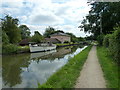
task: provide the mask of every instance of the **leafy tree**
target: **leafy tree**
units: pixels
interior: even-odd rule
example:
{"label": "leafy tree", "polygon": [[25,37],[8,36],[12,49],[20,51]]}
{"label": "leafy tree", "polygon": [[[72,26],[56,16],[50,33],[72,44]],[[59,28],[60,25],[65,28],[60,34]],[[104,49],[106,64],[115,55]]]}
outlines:
{"label": "leafy tree", "polygon": [[89,15],[86,16],[83,20],[81,24],[83,25],[79,26],[79,28],[82,28],[80,29],[86,31],[84,32],[89,32],[93,33],[94,37],[96,38],[101,34],[106,34],[104,35],[112,33],[115,30],[113,29],[116,25],[120,25],[120,9],[116,9],[120,7],[120,2],[93,2],[95,3],[91,3],[91,7],[92,5],[90,12],[89,10]]}
{"label": "leafy tree", "polygon": [[24,39],[30,37],[30,33],[31,35],[30,30],[26,25],[21,25],[19,26],[21,33],[21,38]]}
{"label": "leafy tree", "polygon": [[58,30],[53,33],[60,33],[58,32],[63,33],[65,32],[61,30],[60,30]]}
{"label": "leafy tree", "polygon": [[54,28],[49,26],[50,27],[46,28],[45,33],[44,32],[43,36],[48,38],[49,36],[50,38],[50,35],[55,33],[55,29]]}
{"label": "leafy tree", "polygon": [[8,44],[9,43],[9,39],[6,33],[3,31],[2,34],[2,43],[4,44]]}
{"label": "leafy tree", "polygon": [[32,37],[32,41],[35,42],[39,43],[40,42],[44,39],[42,35],[37,31],[35,31],[33,36]]}
{"label": "leafy tree", "polygon": [[[8,36],[10,44],[11,43],[17,43],[21,40],[21,36],[20,31],[18,27],[18,24],[19,20],[15,18],[10,17],[12,16],[7,15],[3,18],[5,19],[1,19],[2,29],[2,31],[4,31],[3,35],[4,34],[6,33],[7,37]],[[3,38],[4,38],[4,37],[3,36]]]}
{"label": "leafy tree", "polygon": [[79,42],[82,41],[86,40],[82,37],[77,37]]}

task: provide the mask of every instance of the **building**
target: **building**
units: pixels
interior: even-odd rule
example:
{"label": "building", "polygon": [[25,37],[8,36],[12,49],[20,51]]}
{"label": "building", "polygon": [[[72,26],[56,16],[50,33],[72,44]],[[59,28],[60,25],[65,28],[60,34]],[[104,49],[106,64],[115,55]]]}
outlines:
{"label": "building", "polygon": [[45,38],[46,43],[47,42],[50,42],[54,44],[59,43],[61,43],[58,39],[54,38]]}
{"label": "building", "polygon": [[21,46],[29,45],[29,42],[32,40],[28,38],[26,39],[20,40],[22,41],[18,44]]}
{"label": "building", "polygon": [[71,37],[67,34],[59,32],[54,34],[53,34],[49,37],[52,38],[58,39],[61,43],[67,42],[71,42]]}

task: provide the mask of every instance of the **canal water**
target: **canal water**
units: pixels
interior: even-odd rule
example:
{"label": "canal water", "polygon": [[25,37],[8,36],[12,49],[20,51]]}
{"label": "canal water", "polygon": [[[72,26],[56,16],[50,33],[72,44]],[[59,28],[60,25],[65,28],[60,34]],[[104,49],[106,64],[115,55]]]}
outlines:
{"label": "canal water", "polygon": [[10,88],[8,87],[17,88],[36,88],[38,84],[38,83],[42,84],[46,82],[49,77],[55,72],[67,63],[69,59],[73,57],[80,52],[85,48],[87,47],[85,46],[82,47],[78,46],[70,46],[72,47],[67,47],[59,48],[59,49],[46,52],[33,53],[21,54],[13,55],[3,56],[2,59],[2,87],[5,88]]}

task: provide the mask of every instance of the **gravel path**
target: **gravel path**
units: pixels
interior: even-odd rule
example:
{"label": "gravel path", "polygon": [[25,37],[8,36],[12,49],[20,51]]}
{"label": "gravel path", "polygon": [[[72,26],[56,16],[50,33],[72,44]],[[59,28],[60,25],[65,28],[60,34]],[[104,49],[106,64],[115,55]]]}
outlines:
{"label": "gravel path", "polygon": [[102,70],[98,61],[97,55],[96,52],[96,46],[93,46],[90,52],[89,53],[88,58],[85,63],[81,72],[80,71],[80,76],[77,81],[75,87],[76,88],[106,88],[106,86],[105,79],[104,79]]}

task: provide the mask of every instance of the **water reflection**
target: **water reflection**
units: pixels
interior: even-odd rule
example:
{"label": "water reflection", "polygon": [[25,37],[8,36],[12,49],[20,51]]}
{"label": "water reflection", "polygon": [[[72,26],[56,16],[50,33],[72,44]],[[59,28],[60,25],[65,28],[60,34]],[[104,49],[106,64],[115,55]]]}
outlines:
{"label": "water reflection", "polygon": [[66,47],[64,48],[59,48],[59,49],[47,52],[35,53],[27,54],[11,55],[7,56],[3,56],[2,74],[3,82],[3,87],[11,87],[24,88],[37,87],[38,81],[41,84],[45,83],[48,78],[57,70],[67,63],[68,59],[72,57],[78,53],[83,49],[86,47],[81,48],[75,47]]}

